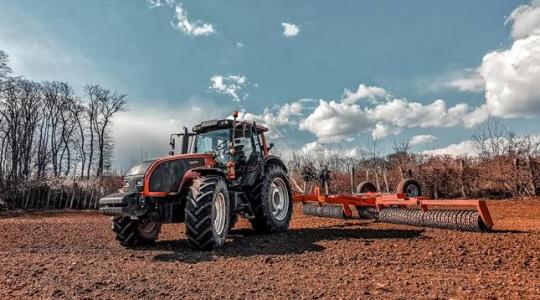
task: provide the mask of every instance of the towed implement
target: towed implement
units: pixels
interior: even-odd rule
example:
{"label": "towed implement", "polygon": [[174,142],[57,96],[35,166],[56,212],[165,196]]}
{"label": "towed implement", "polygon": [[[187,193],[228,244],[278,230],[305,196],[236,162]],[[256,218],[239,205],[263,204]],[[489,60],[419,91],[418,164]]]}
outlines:
{"label": "towed implement", "polygon": [[[333,195],[321,194],[319,186],[315,188],[313,193],[308,194],[297,188],[293,196],[294,201],[302,203],[304,214],[322,217],[344,219],[357,217],[374,219],[380,222],[457,230],[483,232],[491,230],[493,223],[490,213],[484,200],[431,200],[421,196],[421,185],[414,179],[405,179],[398,184],[395,194],[377,192],[375,185],[367,181],[359,184],[355,194],[337,194]],[[351,207],[355,208],[357,214],[355,215]]]}

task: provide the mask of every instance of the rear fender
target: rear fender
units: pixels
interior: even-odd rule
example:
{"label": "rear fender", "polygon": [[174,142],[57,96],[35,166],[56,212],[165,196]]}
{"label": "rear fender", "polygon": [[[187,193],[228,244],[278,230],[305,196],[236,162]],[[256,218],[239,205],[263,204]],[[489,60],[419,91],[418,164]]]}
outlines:
{"label": "rear fender", "polygon": [[265,156],[265,162],[266,166],[272,165],[276,165],[283,169],[287,174],[288,172],[287,168],[286,166],[282,160],[277,156],[272,155],[269,155]]}

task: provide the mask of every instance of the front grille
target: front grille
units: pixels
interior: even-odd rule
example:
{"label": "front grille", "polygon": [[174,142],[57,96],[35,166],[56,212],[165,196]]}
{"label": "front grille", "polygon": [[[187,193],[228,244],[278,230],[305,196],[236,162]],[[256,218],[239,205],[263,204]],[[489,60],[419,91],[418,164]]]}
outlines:
{"label": "front grille", "polygon": [[125,177],[124,182],[124,192],[127,193],[134,193],[142,191],[142,186],[137,187],[137,181],[144,181],[144,177],[140,176],[133,177],[129,176],[130,177]]}
{"label": "front grille", "polygon": [[204,159],[200,158],[192,159],[182,159],[166,161],[158,165],[150,176],[149,185],[149,190],[152,192],[176,192],[186,171],[192,168],[202,166],[204,165]]}

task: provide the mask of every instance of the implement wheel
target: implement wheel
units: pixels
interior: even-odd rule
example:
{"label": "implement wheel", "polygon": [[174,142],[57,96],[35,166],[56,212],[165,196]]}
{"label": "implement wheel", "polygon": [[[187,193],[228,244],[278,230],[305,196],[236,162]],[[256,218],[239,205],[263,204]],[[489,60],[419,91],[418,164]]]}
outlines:
{"label": "implement wheel", "polygon": [[419,182],[413,179],[405,179],[398,183],[396,190],[396,193],[400,194],[404,194],[408,197],[413,198],[417,197],[422,196],[422,191],[421,186]]}
{"label": "implement wheel", "polygon": [[188,193],[185,214],[186,233],[189,245],[193,248],[199,250],[209,250],[223,246],[229,229],[230,215],[230,204],[227,186],[223,178],[219,176],[203,176],[194,180]]}
{"label": "implement wheel", "polygon": [[359,184],[358,185],[356,189],[356,193],[360,194],[363,193],[373,192],[377,192],[378,190],[375,184],[369,181],[364,181]]}
{"label": "implement wheel", "polygon": [[292,215],[293,206],[291,190],[286,172],[281,168],[277,166],[270,166],[266,171],[259,190],[254,196],[255,218],[250,220],[252,226],[255,231],[263,233],[269,233],[287,231]]}

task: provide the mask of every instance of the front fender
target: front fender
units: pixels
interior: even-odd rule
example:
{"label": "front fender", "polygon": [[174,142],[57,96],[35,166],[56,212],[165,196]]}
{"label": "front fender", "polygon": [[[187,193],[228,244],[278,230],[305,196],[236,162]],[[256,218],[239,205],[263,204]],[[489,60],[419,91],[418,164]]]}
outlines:
{"label": "front fender", "polygon": [[180,193],[184,188],[189,186],[190,184],[191,186],[192,181],[200,176],[213,175],[217,175],[221,176],[226,177],[226,172],[221,169],[217,168],[200,167],[196,167],[189,170],[185,173],[179,186],[179,188],[177,192]]}

